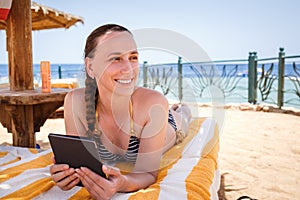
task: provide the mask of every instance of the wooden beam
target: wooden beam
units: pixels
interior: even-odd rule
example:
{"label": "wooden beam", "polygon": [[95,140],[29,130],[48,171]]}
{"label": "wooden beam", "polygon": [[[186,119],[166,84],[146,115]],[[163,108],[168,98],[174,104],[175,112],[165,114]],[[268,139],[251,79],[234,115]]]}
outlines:
{"label": "wooden beam", "polygon": [[7,35],[7,46],[9,63],[9,74],[10,90],[15,91],[30,90],[34,90],[34,85],[32,53],[32,32],[31,9],[31,0],[16,0],[12,2],[11,9],[7,21],[6,33]]}

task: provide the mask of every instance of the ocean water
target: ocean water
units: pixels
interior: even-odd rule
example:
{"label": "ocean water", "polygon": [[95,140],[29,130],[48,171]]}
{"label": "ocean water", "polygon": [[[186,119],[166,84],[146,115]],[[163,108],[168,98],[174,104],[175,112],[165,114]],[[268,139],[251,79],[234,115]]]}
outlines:
{"label": "ocean water", "polygon": [[[244,103],[248,101],[248,67],[247,63],[241,64],[226,64],[225,69],[223,64],[216,64],[213,69],[211,65],[202,65],[195,63],[183,63],[183,81],[182,85],[183,89],[183,101],[188,102],[208,103],[214,101],[214,98],[217,98],[213,90],[207,88],[206,86],[212,83],[218,86],[219,88],[225,95],[224,99],[225,103]],[[168,77],[167,85],[169,85],[167,97],[175,101],[179,101],[178,92],[177,63],[154,65],[148,68],[153,73],[148,72],[148,81],[152,84],[152,88],[164,93],[166,89],[160,85],[155,85],[155,76],[163,77]],[[84,65],[82,64],[51,64],[51,79],[59,79],[59,66],[61,70],[61,78],[76,78],[79,84],[79,87],[84,87],[85,74]],[[285,78],[285,90],[288,92],[284,94],[285,101],[289,101],[283,105],[300,108],[300,97],[294,92],[300,89],[297,85],[288,78]],[[277,80],[275,80],[272,85],[270,94],[264,102],[269,103],[276,104],[277,100]],[[5,64],[0,64],[0,83],[8,83],[8,66]],[[41,81],[40,70],[39,64],[34,64],[33,69],[34,77],[34,81],[40,85]],[[300,78],[293,69],[292,64],[286,64],[285,69],[286,76],[292,76]],[[140,73],[138,83],[141,87],[143,84],[143,66],[141,65]],[[263,102],[259,90],[257,92],[257,103]],[[271,75],[277,75],[277,66],[275,63]],[[262,65],[258,65],[258,78],[262,72]],[[197,76],[194,69],[197,69],[202,77],[200,80]],[[265,64],[265,72],[269,69],[271,65]],[[161,69],[165,68],[165,75],[161,70],[157,73],[157,69]],[[167,80],[160,78],[160,82]]]}
{"label": "ocean water", "polygon": [[[61,77],[64,78],[76,78],[81,84],[80,86],[84,86],[82,84],[84,80],[85,78],[85,74],[84,65],[80,64],[52,64],[50,65],[51,75],[51,79],[59,79],[59,66],[61,69]],[[8,66],[5,64],[0,64],[0,84],[3,83],[7,83],[9,82],[8,75]],[[34,81],[38,83],[39,85],[41,84],[40,65],[38,64],[34,64],[33,67]]]}

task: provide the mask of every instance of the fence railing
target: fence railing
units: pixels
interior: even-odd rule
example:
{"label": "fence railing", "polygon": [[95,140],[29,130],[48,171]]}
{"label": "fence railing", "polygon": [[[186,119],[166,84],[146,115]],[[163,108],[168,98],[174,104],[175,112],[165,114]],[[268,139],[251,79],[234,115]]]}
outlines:
{"label": "fence railing", "polygon": [[300,61],[300,56],[285,56],[284,48],[280,48],[278,57],[259,59],[256,52],[250,52],[248,59],[234,60],[227,60],[187,63],[183,63],[179,56],[177,63],[173,63],[150,65],[145,61],[142,67],[140,85],[154,89],[158,89],[165,95],[169,95],[181,102],[187,95],[193,96],[194,98],[207,99],[204,95],[206,89],[210,86],[218,87],[223,93],[225,100],[237,102],[247,101],[254,104],[265,102],[269,102],[275,104],[280,108],[284,105],[293,105],[300,108],[300,66],[295,62]]}
{"label": "fence railing", "polygon": [[[285,104],[289,104],[299,106],[300,104],[300,67],[295,63],[300,61],[300,55],[294,56],[286,56],[283,48],[279,49],[278,57],[261,59],[258,59],[255,52],[249,53],[249,71],[256,71],[253,73],[249,73],[249,87],[252,86],[253,90],[249,91],[249,103],[256,103],[257,99],[257,91],[260,91],[262,101],[269,101],[275,104],[280,108]],[[256,69],[261,69],[261,73],[257,73]],[[277,97],[273,94],[273,98],[272,93],[277,93]]]}

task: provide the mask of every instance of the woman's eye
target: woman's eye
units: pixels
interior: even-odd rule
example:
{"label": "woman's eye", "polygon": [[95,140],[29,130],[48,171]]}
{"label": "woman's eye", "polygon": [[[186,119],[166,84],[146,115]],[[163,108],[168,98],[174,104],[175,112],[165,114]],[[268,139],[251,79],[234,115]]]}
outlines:
{"label": "woman's eye", "polygon": [[113,57],[109,60],[114,61],[120,61],[120,57]]}
{"label": "woman's eye", "polygon": [[138,61],[138,56],[131,56],[130,59],[132,61]]}

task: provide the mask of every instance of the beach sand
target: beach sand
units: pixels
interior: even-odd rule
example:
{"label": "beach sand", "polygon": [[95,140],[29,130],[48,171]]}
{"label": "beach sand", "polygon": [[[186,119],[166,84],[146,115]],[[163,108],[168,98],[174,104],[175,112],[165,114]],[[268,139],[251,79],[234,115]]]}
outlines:
{"label": "beach sand", "polygon": [[[221,183],[221,189],[219,192],[220,199],[236,199],[243,195],[258,199],[298,199],[300,195],[299,187],[300,183],[300,117],[294,115],[270,112],[254,111],[242,111],[237,107],[231,107],[225,110],[225,116],[224,125],[221,131],[219,165],[222,176]],[[49,132],[61,133],[65,132],[63,119],[48,119],[42,128],[40,132],[36,134],[37,143],[43,148],[49,148],[47,136]],[[0,124],[0,144],[11,144],[12,138],[11,134],[4,128]],[[200,113],[205,113],[209,112],[208,108],[200,108]]]}
{"label": "beach sand", "polygon": [[236,199],[242,195],[246,195],[256,199],[298,199],[300,195],[299,187],[300,183],[300,117],[287,114],[260,112],[232,110],[227,110],[226,115],[224,128],[220,141],[220,167],[224,184],[223,185],[227,199]]}

